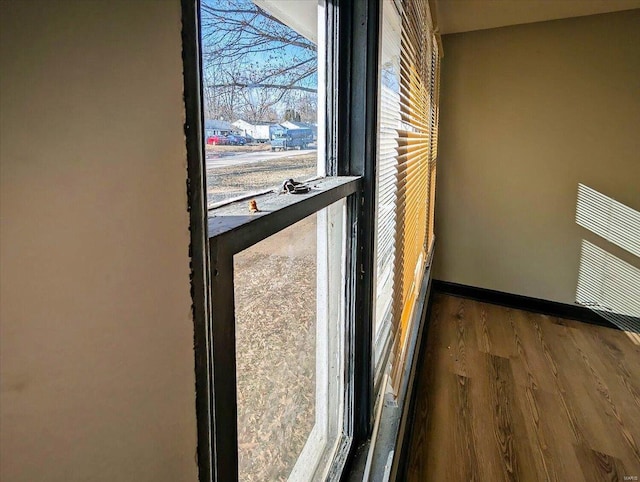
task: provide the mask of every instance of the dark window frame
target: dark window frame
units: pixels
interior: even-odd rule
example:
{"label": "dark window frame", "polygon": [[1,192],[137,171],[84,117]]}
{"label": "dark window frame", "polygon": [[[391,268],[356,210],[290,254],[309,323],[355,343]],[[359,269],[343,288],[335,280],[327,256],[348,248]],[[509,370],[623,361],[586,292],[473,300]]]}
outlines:
{"label": "dark window frame", "polygon": [[[375,202],[375,157],[377,141],[377,104],[380,21],[380,0],[341,1],[326,0],[327,85],[326,106],[326,171],[328,176],[351,176],[336,186],[310,196],[292,197],[289,205],[266,216],[258,216],[215,230],[208,219],[203,128],[200,28],[200,0],[182,0],[182,32],[188,173],[187,188],[190,216],[191,243],[190,247],[194,329],[199,480],[204,481],[232,481],[238,479],[237,424],[235,356],[235,328],[233,300],[233,254],[275,233],[341,199],[347,199],[347,272],[352,274],[347,282],[345,386],[345,412],[342,438],[334,457],[329,476],[331,480],[345,479],[356,452],[370,437],[373,425],[373,380],[372,339],[374,315],[373,283]],[[216,299],[228,300],[212,309],[212,301]],[[210,238],[210,228],[218,234]]]}
{"label": "dark window frame", "polygon": [[[209,227],[221,220],[223,225],[210,230],[219,233],[209,238],[211,267],[211,297],[213,309],[211,315],[212,354],[213,388],[213,405],[216,418],[214,425],[214,445],[216,449],[213,459],[221,461],[216,466],[217,481],[229,481],[238,480],[236,355],[234,281],[233,259],[235,254],[246,249],[342,199],[352,203],[360,190],[360,177],[335,177],[326,179],[325,183],[336,184],[332,187],[306,195],[290,195],[284,197],[285,206],[278,210],[255,216],[243,216],[239,221],[237,216],[229,216],[228,222],[225,215],[209,219]],[[353,267],[348,267],[346,272],[354,272]],[[350,411],[345,406],[345,414]]]}

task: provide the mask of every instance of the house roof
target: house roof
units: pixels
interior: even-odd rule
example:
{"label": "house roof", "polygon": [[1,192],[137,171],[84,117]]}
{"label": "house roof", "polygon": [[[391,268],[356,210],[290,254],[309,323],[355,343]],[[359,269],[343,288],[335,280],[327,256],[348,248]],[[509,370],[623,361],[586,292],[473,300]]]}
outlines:
{"label": "house roof", "polygon": [[241,122],[249,125],[256,126],[274,126],[279,124],[275,122],[261,122],[263,121],[255,122],[251,122],[243,119],[239,119],[234,122],[234,124]]}
{"label": "house roof", "polygon": [[318,126],[315,124],[303,122],[291,121],[286,121],[282,123],[283,125],[287,124],[289,125],[293,125],[299,128],[315,128]]}
{"label": "house roof", "polygon": [[221,120],[211,119],[207,119],[204,124],[205,129],[231,130],[233,130],[233,125],[227,121]]}

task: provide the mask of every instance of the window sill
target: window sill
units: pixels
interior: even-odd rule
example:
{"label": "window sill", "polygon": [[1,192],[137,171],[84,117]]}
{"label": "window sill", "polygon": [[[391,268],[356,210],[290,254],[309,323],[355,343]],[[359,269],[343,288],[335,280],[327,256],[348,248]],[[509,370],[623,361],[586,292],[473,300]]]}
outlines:
{"label": "window sill", "polygon": [[209,211],[208,228],[209,239],[215,238],[219,240],[233,240],[233,251],[238,252],[259,241],[335,202],[359,191],[361,184],[361,176],[345,176],[323,178],[308,182],[312,188],[310,192],[303,194],[280,194],[271,192],[256,196],[252,199],[256,202],[258,210],[252,213],[249,208],[249,200],[233,202]]}

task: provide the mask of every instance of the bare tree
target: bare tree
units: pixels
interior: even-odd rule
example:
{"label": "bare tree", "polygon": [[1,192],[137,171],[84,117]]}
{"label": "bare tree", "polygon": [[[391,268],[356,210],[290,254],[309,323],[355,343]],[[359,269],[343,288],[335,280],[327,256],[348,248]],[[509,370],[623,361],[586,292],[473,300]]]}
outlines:
{"label": "bare tree", "polygon": [[317,122],[317,95],[304,92],[292,92],[287,101],[287,109],[295,114],[295,120],[303,122],[312,123]]}
{"label": "bare tree", "polygon": [[206,114],[218,117],[244,116],[256,120],[268,120],[260,117],[272,113],[278,107],[301,97],[292,93],[307,93],[307,98],[314,97],[317,91],[317,60],[316,45],[284,24],[249,0],[203,0],[201,9],[204,71],[209,72],[205,77],[205,101],[209,103]]}

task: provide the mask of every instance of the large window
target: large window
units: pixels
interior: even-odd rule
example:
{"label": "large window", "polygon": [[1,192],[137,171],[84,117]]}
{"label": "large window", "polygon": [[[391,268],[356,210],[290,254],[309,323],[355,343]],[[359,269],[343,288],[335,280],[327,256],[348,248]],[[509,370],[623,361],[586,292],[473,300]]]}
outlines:
{"label": "large window", "polygon": [[324,1],[309,0],[292,3],[285,0],[202,0],[200,4],[202,87],[202,138],[206,176],[209,244],[211,324],[202,336],[209,346],[205,389],[210,395],[208,410],[209,466],[199,465],[216,480],[262,481],[267,480],[321,480],[342,470],[353,439],[353,337],[358,205],[362,180],[358,176],[326,177],[336,173],[336,110],[325,106],[335,101],[327,98],[327,31],[334,39],[336,32],[328,27]]}
{"label": "large window", "polygon": [[434,96],[437,46],[425,26],[430,23],[426,0],[330,2],[322,0],[182,0],[185,17],[185,92],[190,170],[195,169],[205,197],[190,193],[208,219],[200,253],[204,267],[201,297],[194,295],[198,429],[198,462],[201,480],[338,480],[374,431],[374,405],[384,375],[400,371],[409,327],[433,239],[432,222],[436,111]]}

